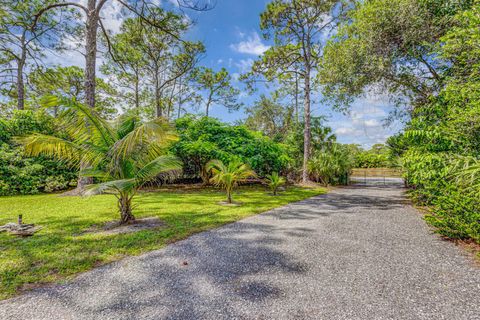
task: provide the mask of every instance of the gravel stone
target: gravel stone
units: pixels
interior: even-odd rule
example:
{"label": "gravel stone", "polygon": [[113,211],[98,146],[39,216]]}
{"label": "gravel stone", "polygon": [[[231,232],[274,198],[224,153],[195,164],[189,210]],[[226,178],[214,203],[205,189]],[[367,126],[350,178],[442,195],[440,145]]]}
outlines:
{"label": "gravel stone", "polygon": [[433,234],[419,214],[407,201],[400,183],[383,186],[337,188],[329,193],[283,207],[213,230],[195,235],[159,250],[94,269],[63,285],[56,285],[34,290],[23,295],[0,303],[0,319],[214,319],[421,319],[480,320],[480,269],[471,257],[461,249]]}

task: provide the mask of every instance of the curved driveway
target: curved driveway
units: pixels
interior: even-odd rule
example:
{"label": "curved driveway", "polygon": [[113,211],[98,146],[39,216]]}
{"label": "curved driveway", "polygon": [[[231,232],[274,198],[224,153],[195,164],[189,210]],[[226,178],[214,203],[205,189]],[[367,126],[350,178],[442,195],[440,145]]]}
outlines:
{"label": "curved driveway", "polygon": [[160,250],[105,266],[83,274],[68,284],[58,285],[36,290],[14,299],[0,302],[0,319],[281,319],[460,319],[471,320],[480,319],[480,268],[462,250],[432,234],[421,218],[420,214],[405,201],[402,188],[400,187],[339,188],[326,195],[319,196],[234,223],[211,231],[198,234]]}

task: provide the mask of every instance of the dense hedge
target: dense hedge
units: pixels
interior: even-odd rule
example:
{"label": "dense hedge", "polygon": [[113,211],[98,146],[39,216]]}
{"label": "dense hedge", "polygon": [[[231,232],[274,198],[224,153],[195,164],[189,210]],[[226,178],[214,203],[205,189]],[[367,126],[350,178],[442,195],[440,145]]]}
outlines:
{"label": "dense hedge", "polygon": [[285,148],[282,144],[276,143],[269,138],[258,132],[251,131],[244,126],[238,126],[225,124],[216,119],[206,117],[198,118],[188,116],[176,120],[176,126],[180,139],[172,147],[171,151],[179,157],[184,162],[184,175],[192,177],[201,177],[202,173],[203,167],[209,160],[218,159],[224,162],[229,162],[235,158],[250,165],[260,177],[271,173],[272,171],[281,172],[286,168],[290,160]]}
{"label": "dense hedge", "polygon": [[41,112],[23,111],[15,111],[11,119],[0,119],[0,195],[30,194],[34,194],[42,192],[53,192],[67,189],[75,185],[77,175],[75,171],[56,161],[43,157],[24,157],[22,147],[15,143],[14,137],[20,136],[34,132],[49,134],[54,133],[54,119],[45,113]]}
{"label": "dense hedge", "polygon": [[465,240],[472,239],[480,244],[480,173],[478,165],[472,167],[466,172],[465,160],[477,164],[480,151],[477,140],[480,135],[480,131],[473,114],[480,117],[480,107],[472,107],[468,113],[462,111],[463,107],[453,104],[442,94],[430,104],[417,109],[412,120],[408,124],[405,132],[390,139],[390,144],[401,156],[407,184],[410,188],[410,194],[416,203],[430,207],[431,213],[425,218],[441,235],[452,238]]}
{"label": "dense hedge", "polygon": [[445,152],[435,153],[421,152],[410,150],[403,156],[403,160],[405,171],[405,178],[410,188],[410,193],[417,204],[430,206],[431,214],[427,215],[425,220],[435,227],[438,233],[450,238],[466,240],[471,238],[480,244],[480,199],[476,190],[471,188],[467,185],[463,185],[453,178],[458,174],[459,169],[449,153]]}

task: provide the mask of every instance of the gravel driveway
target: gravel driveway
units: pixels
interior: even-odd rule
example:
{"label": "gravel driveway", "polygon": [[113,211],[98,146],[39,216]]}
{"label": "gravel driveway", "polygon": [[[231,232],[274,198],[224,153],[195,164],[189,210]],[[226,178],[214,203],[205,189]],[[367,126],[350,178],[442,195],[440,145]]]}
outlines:
{"label": "gravel driveway", "polygon": [[36,290],[14,299],[0,302],[0,319],[210,319],[416,319],[480,319],[480,268],[462,250],[432,234],[419,215],[405,200],[399,186],[358,188],[344,188],[234,223],[215,230],[198,234],[160,250],[105,266],[83,274],[70,283]]}

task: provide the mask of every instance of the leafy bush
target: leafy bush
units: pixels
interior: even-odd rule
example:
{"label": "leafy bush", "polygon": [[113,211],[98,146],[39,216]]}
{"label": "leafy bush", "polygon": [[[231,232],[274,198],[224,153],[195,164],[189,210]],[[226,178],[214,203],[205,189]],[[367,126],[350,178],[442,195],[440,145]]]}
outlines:
{"label": "leafy bush", "polygon": [[333,144],[332,146],[315,154],[313,158],[310,161],[308,165],[309,174],[314,181],[320,182],[327,186],[330,184],[346,184],[348,181],[348,175],[352,168],[353,162],[346,146],[339,144]]}
{"label": "leafy bush", "polygon": [[449,173],[452,169],[449,165],[448,154],[444,153],[435,153],[411,149],[404,154],[402,160],[404,171],[404,178],[407,184],[411,189],[411,193],[415,200],[424,205],[432,204],[433,200],[437,197],[441,195],[443,191],[450,183],[448,179]]}
{"label": "leafy bush", "polygon": [[478,197],[475,193],[467,192],[452,185],[448,185],[443,191],[441,195],[436,198],[433,202],[433,214],[426,216],[426,220],[437,229],[437,233],[441,234],[447,237],[457,239],[473,239],[480,244],[480,202]]}
{"label": "leafy bush", "polygon": [[285,148],[282,144],[276,143],[269,138],[260,133],[249,130],[243,126],[235,126],[226,124],[212,118],[205,117],[199,118],[195,118],[191,116],[187,116],[176,120],[176,126],[180,139],[172,147],[172,152],[184,162],[184,173],[190,177],[201,177],[205,181],[209,179],[204,167],[206,163],[214,158],[226,163],[237,160],[247,164],[260,176],[264,176],[268,173],[275,171],[280,172],[285,169],[290,160]]}
{"label": "leafy bush", "polygon": [[355,156],[355,165],[353,165],[357,168],[376,168],[389,167],[390,165],[388,155],[384,154],[376,154],[367,151],[359,153]]}
{"label": "leafy bush", "polygon": [[370,150],[365,150],[359,147],[355,148],[354,153],[354,162],[353,166],[356,168],[372,168],[393,167],[397,165],[396,163],[399,158],[391,152],[390,148],[382,144],[374,144]]}
{"label": "leafy bush", "polygon": [[65,165],[54,160],[43,157],[26,157],[23,153],[23,148],[18,145],[13,141],[13,137],[35,132],[50,134],[54,131],[54,119],[44,112],[35,112],[29,110],[25,111],[15,111],[11,119],[0,119],[0,196],[20,194],[34,194],[42,192],[50,192],[64,190],[68,188],[76,179],[76,173]]}
{"label": "leafy bush", "polygon": [[0,195],[31,194],[36,194],[42,192],[48,192],[64,190],[68,188],[70,183],[76,181],[76,173],[60,163],[44,157],[24,157],[22,147],[13,146],[3,143],[0,147]]}
{"label": "leafy bush", "polygon": [[45,180],[45,182],[44,191],[49,193],[64,190],[68,188],[70,184],[68,180],[67,182],[63,176],[48,176]]}
{"label": "leafy bush", "polygon": [[[426,221],[436,228],[436,232],[444,236],[455,239],[471,239],[480,243],[480,206],[478,182],[480,178],[480,172],[476,170],[464,171],[469,170],[459,166],[458,155],[444,147],[442,152],[432,152],[425,149],[432,149],[426,144],[419,144],[415,146],[414,142],[410,141],[413,145],[403,154],[402,159],[405,175],[405,179],[410,189],[410,194],[418,204],[431,206],[431,213],[425,217]],[[435,139],[435,135],[418,132],[410,132],[406,135],[409,139],[430,136],[430,139]],[[438,144],[435,148],[439,149]]]}

